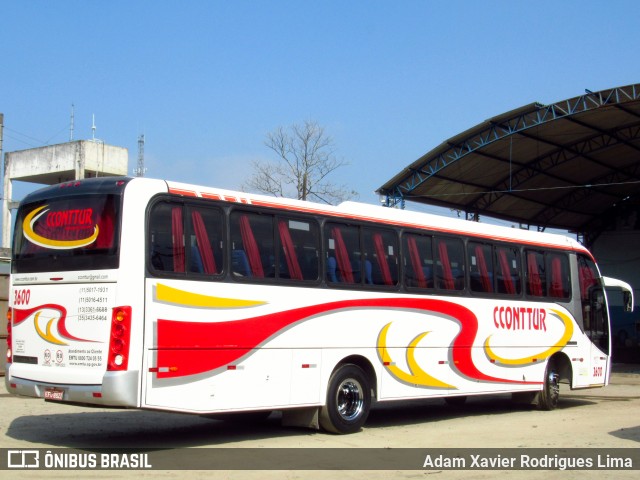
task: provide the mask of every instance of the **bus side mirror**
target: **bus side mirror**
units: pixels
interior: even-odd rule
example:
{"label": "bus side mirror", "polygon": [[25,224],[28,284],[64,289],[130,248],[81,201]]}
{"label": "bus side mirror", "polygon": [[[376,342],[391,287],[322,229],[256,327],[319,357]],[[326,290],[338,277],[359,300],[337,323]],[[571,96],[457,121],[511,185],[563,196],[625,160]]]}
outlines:
{"label": "bus side mirror", "polygon": [[622,289],[623,294],[624,310],[627,312],[632,312],[634,304],[634,296],[632,287],[628,283],[621,280],[603,276],[602,278],[604,286],[609,287],[617,287]]}

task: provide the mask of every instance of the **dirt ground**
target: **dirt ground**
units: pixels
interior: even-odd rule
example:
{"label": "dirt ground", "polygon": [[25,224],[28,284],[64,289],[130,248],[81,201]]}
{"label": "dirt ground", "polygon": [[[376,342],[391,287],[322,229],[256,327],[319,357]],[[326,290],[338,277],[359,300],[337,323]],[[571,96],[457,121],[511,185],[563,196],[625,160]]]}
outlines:
{"label": "dirt ground", "polygon": [[[8,396],[3,381],[0,390],[0,448],[20,449],[31,448],[151,448],[168,452],[178,448],[230,448],[236,449],[259,448],[379,448],[383,449],[406,448],[430,449],[435,448],[544,448],[552,452],[570,448],[640,448],[640,365],[615,365],[610,386],[602,389],[569,391],[567,387],[562,390],[559,408],[550,412],[540,411],[529,405],[514,405],[507,395],[472,398],[462,407],[446,406],[442,400],[417,401],[378,405],[373,410],[363,431],[352,435],[340,436],[281,426],[278,414],[273,414],[263,423],[240,425],[195,416],[147,411],[97,409],[47,403],[41,400]],[[137,477],[154,478],[302,479],[331,479],[339,475],[342,479],[435,478],[489,479],[497,476],[516,479],[531,478],[637,478],[638,471],[524,471],[520,470],[450,471],[429,470],[373,471],[300,471],[296,470],[248,471],[95,471],[90,476],[104,479]],[[68,471],[4,471],[2,478],[84,478],[88,472]]]}

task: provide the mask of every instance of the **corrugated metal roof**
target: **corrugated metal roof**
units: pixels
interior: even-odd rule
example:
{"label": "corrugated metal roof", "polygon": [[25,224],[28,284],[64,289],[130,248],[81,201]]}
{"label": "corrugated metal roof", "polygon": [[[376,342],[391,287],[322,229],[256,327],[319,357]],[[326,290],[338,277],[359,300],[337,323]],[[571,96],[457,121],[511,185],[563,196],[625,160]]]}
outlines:
{"label": "corrugated metal roof", "polygon": [[581,232],[600,228],[608,219],[612,208],[619,208],[622,203],[638,205],[640,198],[640,83],[627,86],[593,92],[549,105],[534,103],[494,117],[444,142],[408,166],[378,189],[378,193],[387,196],[391,205],[403,200],[437,205],[526,224],[560,228]]}

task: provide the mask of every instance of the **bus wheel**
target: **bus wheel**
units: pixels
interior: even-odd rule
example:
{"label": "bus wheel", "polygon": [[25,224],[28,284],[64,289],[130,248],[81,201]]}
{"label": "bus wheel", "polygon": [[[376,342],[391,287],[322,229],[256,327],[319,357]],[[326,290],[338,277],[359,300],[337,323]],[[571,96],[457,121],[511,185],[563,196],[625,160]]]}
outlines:
{"label": "bus wheel", "polygon": [[358,432],[364,424],[368,416],[371,404],[371,392],[368,378],[361,368],[352,364],[346,364],[337,369],[331,376],[328,387],[326,404],[321,409],[319,419],[320,427],[329,432],[343,434]]}
{"label": "bus wheel", "polygon": [[555,409],[558,403],[560,390],[559,377],[559,373],[556,364],[553,360],[549,360],[546,368],[543,389],[538,396],[538,408],[542,410],[551,410]]}

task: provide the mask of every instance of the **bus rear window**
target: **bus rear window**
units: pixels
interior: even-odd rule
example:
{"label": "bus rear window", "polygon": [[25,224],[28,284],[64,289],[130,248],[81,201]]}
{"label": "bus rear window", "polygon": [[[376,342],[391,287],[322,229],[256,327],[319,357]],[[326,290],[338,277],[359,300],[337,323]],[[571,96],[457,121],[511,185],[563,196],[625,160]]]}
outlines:
{"label": "bus rear window", "polygon": [[106,269],[118,268],[119,197],[112,195],[92,195],[79,197],[58,198],[47,201],[22,205],[18,212],[14,235],[12,273],[28,273],[40,271],[60,271]]}

